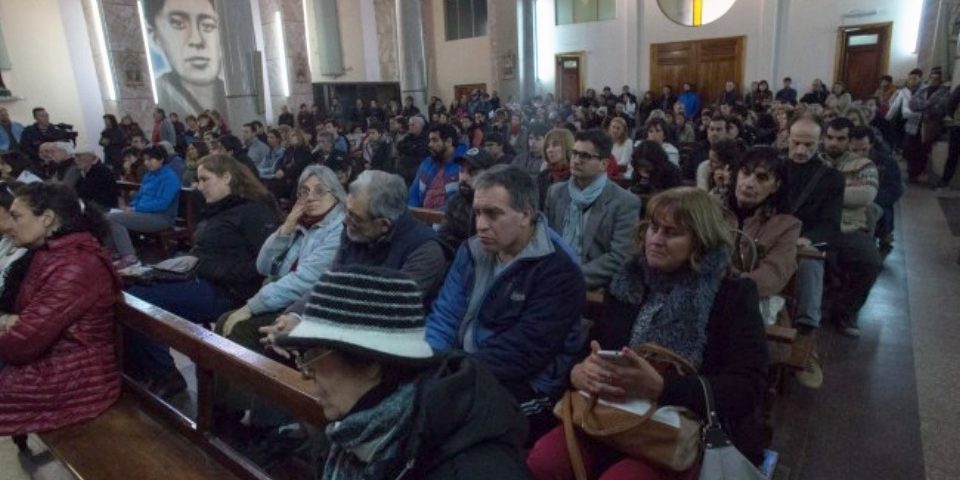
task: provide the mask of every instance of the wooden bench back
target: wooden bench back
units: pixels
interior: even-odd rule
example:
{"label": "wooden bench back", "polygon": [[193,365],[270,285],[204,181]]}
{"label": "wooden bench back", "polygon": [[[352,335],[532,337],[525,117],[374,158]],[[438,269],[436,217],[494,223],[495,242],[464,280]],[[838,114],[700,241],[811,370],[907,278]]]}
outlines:
{"label": "wooden bench back", "polygon": [[259,468],[218,438],[213,430],[214,381],[215,377],[226,381],[256,395],[266,402],[288,411],[299,420],[319,427],[327,423],[312,393],[312,383],[302,378],[296,370],[243,347],[202,327],[125,293],[117,308],[117,318],[122,329],[132,329],[150,338],[167,345],[190,358],[196,364],[197,384],[197,419],[190,418],[130,379],[125,379],[125,387],[138,396],[145,406],[240,477],[262,479],[268,478]]}
{"label": "wooden bench back", "polygon": [[444,223],[445,215],[443,211],[415,207],[411,207],[409,210],[414,217],[423,222],[429,225],[438,225]]}

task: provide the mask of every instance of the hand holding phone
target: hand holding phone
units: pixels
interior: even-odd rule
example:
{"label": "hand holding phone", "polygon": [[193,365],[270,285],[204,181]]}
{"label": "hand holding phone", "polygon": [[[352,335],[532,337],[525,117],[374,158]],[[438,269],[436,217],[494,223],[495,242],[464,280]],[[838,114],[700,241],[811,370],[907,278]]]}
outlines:
{"label": "hand holding phone", "polygon": [[607,361],[616,365],[627,367],[632,365],[630,359],[623,355],[621,351],[615,350],[601,350],[596,352],[599,357]]}

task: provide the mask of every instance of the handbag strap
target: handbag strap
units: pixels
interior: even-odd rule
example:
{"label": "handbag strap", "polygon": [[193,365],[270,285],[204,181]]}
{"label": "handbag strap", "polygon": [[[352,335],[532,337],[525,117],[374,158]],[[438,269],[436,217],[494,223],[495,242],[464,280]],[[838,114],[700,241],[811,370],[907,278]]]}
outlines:
{"label": "handbag strap", "polygon": [[634,350],[639,356],[643,357],[647,354],[663,358],[671,362],[677,370],[678,374],[688,375],[696,373],[696,368],[686,359],[678,355],[674,351],[652,342],[647,342],[635,347]]}
{"label": "handbag strap", "polygon": [[703,433],[703,444],[705,449],[713,449],[733,445],[722,428],[714,403],[713,393],[708,380],[703,376],[697,376],[702,386],[706,405],[707,419],[707,424],[704,428]]}
{"label": "handbag strap", "polygon": [[569,458],[574,474],[575,480],[587,480],[587,475],[586,470],[576,436],[573,423],[573,403],[570,395],[579,394],[568,390],[561,400],[561,416],[563,425],[563,429]]}
{"label": "handbag strap", "polygon": [[791,204],[789,214],[796,214],[797,210],[801,207],[806,200],[813,192],[821,178],[826,174],[829,167],[823,164],[823,160],[818,160],[820,163],[819,167],[810,178],[799,195],[794,200]]}

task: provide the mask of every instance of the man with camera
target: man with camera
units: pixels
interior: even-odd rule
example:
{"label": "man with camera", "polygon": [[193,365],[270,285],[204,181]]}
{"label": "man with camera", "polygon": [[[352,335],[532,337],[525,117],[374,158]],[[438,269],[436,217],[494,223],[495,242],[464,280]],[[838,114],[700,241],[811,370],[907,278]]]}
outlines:
{"label": "man with camera", "polygon": [[29,126],[24,129],[20,140],[21,150],[29,156],[35,167],[41,166],[43,162],[39,155],[39,149],[41,144],[50,142],[67,141],[75,142],[76,138],[78,134],[68,130],[72,130],[72,125],[62,124],[51,125],[48,112],[42,107],[37,107],[33,109],[34,124]]}

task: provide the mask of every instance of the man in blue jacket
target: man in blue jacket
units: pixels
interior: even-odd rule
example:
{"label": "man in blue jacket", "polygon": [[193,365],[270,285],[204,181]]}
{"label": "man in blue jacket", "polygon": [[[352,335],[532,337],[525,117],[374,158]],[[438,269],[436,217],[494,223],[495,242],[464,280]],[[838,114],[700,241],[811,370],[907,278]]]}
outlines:
{"label": "man in blue jacket", "polygon": [[154,146],[143,150],[143,163],[147,170],[139,189],[128,207],[121,210],[112,210],[107,216],[111,232],[112,246],[119,257],[116,263],[118,269],[125,268],[138,262],[129,234],[129,230],[146,233],[162,231],[171,227],[177,214],[178,204],[178,196],[180,192],[180,179],[171,167],[166,164],[167,154],[162,147]]}
{"label": "man in blue jacket", "polygon": [[557,424],[551,413],[552,406],[567,387],[569,372],[583,346],[585,333],[580,324],[586,289],[583,275],[571,251],[558,234],[549,229],[546,219],[538,211],[538,190],[529,174],[514,166],[498,165],[482,173],[474,182],[474,209],[477,233],[460,247],[427,321],[427,341],[436,351],[462,349],[480,359],[513,394],[530,422],[530,442]]}
{"label": "man in blue jacket", "polygon": [[431,156],[422,161],[410,186],[408,201],[408,207],[419,207],[436,210],[444,210],[447,200],[459,191],[459,177],[460,163],[454,160],[464,152],[458,150],[456,129],[448,124],[437,124],[430,127],[428,131],[428,146]]}

